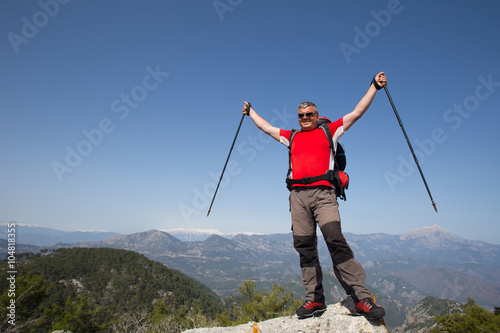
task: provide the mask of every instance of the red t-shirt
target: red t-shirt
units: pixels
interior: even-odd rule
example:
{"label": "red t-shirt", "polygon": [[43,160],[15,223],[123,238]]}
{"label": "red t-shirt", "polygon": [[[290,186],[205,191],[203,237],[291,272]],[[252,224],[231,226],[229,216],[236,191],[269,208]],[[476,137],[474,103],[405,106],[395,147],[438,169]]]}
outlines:
{"label": "red t-shirt", "polygon": [[[292,179],[301,179],[305,177],[313,177],[325,174],[328,169],[333,168],[333,156],[329,147],[329,142],[325,135],[325,132],[321,128],[317,128],[309,131],[300,131],[296,133],[294,137],[291,151]],[[343,118],[329,124],[335,149],[336,149],[338,138],[344,133],[343,126]],[[292,131],[280,129],[280,142],[288,147],[290,138]],[[296,184],[292,187],[303,186],[316,186],[321,185],[332,186],[327,180],[320,181],[305,185],[303,184]]]}

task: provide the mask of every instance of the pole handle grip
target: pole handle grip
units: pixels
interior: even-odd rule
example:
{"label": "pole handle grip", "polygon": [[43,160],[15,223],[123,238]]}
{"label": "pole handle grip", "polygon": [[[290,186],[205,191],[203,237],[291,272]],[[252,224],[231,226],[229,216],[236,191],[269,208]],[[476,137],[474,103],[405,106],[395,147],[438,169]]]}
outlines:
{"label": "pole handle grip", "polygon": [[378,84],[380,83],[376,80],[376,78],[378,74],[374,76],[371,82],[371,84],[373,84],[376,89],[379,90],[386,86],[387,84],[387,82],[382,82],[382,84]]}

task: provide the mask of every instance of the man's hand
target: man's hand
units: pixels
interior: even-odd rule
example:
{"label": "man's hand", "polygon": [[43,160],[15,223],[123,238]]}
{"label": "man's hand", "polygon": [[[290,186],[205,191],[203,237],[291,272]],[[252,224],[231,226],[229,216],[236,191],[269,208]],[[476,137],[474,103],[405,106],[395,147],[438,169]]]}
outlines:
{"label": "man's hand", "polygon": [[251,112],[252,107],[250,103],[245,101],[244,104],[243,110],[243,114],[247,115],[248,117],[250,114],[250,110]]}
{"label": "man's hand", "polygon": [[377,90],[379,90],[383,88],[383,87],[387,85],[387,79],[385,75],[385,72],[381,72],[379,73],[373,77],[372,83]]}

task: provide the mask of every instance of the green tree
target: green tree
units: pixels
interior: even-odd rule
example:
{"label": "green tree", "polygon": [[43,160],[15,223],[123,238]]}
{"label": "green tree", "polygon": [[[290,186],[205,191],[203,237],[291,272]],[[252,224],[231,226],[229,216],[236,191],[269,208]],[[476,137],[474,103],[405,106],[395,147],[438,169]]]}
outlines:
{"label": "green tree", "polygon": [[281,316],[291,315],[296,307],[300,306],[300,302],[294,300],[292,292],[288,293],[285,293],[284,288],[275,284],[271,287],[273,288],[267,292],[261,290],[257,291],[256,283],[250,279],[239,286],[239,291],[246,299],[240,307],[235,307],[236,322],[239,323],[253,321],[257,322]]}
{"label": "green tree", "polygon": [[[175,307],[172,305],[168,298],[156,302],[154,307],[153,312],[148,321],[152,328],[151,332],[164,332],[168,331],[173,333],[188,329],[204,327],[211,327],[224,325],[217,319],[213,319],[206,315],[206,314],[201,303],[196,300],[189,305],[183,305]],[[161,331],[166,328],[167,326],[169,329],[165,331]]]}
{"label": "green tree", "polygon": [[52,323],[52,329],[57,330],[65,330],[77,333],[97,332],[105,328],[105,325],[99,325],[96,319],[102,310],[102,307],[96,307],[89,299],[86,293],[83,297],[77,296],[73,299],[69,297],[63,309],[57,307],[51,310],[51,314],[55,317]]}
{"label": "green tree", "polygon": [[456,333],[483,332],[500,332],[500,317],[482,308],[476,304],[474,300],[469,298],[468,301],[464,305],[464,310],[462,313],[458,313],[451,315],[445,315],[435,319],[438,324],[437,328],[432,329],[430,333],[437,333],[441,332]]}

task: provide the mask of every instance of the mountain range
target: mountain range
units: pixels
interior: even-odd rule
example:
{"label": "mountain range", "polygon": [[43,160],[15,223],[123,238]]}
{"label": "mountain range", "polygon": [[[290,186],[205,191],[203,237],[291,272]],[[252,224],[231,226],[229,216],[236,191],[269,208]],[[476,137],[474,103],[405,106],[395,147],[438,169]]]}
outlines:
{"label": "mountain range", "polygon": [[[100,241],[118,234],[114,232],[98,231],[85,231],[79,230],[67,231],[50,228],[44,226],[34,225],[15,223],[16,235],[16,243],[20,244],[40,246],[50,246],[59,243],[66,243],[70,244],[78,242],[93,241]],[[7,232],[8,230],[7,223],[0,224],[0,240],[8,238]]]}
{"label": "mountain range", "polygon": [[[413,230],[401,235],[377,234],[359,235],[345,232],[345,237],[353,249],[357,259],[361,262],[367,273],[367,283],[388,311],[387,323],[391,322],[393,327],[402,324],[408,311],[426,297],[445,298],[463,302],[469,297],[485,308],[490,309],[500,304],[500,245],[463,239],[435,225]],[[195,278],[209,287],[222,297],[235,294],[242,283],[250,278],[261,288],[269,288],[275,283],[282,285],[296,294],[296,298],[303,298],[303,289],[300,283],[300,272],[298,256],[293,247],[292,234],[274,234],[268,235],[248,234],[228,235],[216,232],[190,232],[185,230],[168,232],[156,229],[128,235],[116,234],[103,240],[82,241],[71,244],[59,244],[54,247],[107,247],[135,251]],[[331,261],[324,242],[319,240],[319,250],[320,260],[324,268],[326,297],[329,304],[340,302],[346,295],[333,275]]]}
{"label": "mountain range", "polygon": [[[402,235],[375,234],[363,235],[345,233],[346,238],[353,249],[357,259],[365,266],[370,283],[387,289],[391,284],[380,282],[379,278],[391,277],[393,282],[397,279],[412,286],[423,295],[452,298],[461,301],[466,301],[466,297],[474,297],[477,302],[491,307],[500,304],[500,246],[483,242],[465,240],[435,225],[411,231]],[[253,235],[240,234],[228,239],[214,233],[202,241],[182,241],[164,231],[150,230],[150,231],[128,235],[117,235],[102,241],[78,243],[74,245],[85,247],[105,247],[122,248],[142,253],[153,259],[164,263],[200,280],[222,295],[227,295],[236,289],[237,285],[249,277],[268,284],[300,274],[297,254],[293,247],[291,234]],[[324,242],[319,241],[320,259],[325,268],[332,267]],[[419,300],[412,301],[412,305],[416,304]]]}
{"label": "mountain range", "polygon": [[239,234],[244,234],[251,235],[256,233],[246,233],[242,232],[238,233],[224,233],[217,230],[211,230],[189,229],[180,228],[176,229],[159,230],[168,233],[172,235],[182,241],[204,241],[209,237],[213,235],[218,235],[222,237],[230,239]]}

